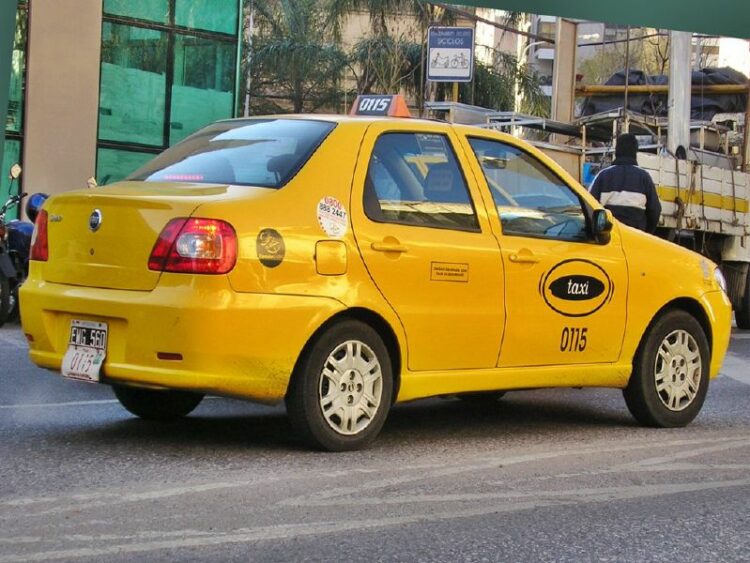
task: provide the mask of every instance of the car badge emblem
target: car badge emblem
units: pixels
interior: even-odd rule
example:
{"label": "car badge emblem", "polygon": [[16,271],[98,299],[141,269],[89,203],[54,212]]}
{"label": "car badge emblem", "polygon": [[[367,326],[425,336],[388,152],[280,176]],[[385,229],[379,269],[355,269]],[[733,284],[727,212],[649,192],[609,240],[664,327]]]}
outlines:
{"label": "car badge emblem", "polygon": [[95,209],[91,214],[89,218],[89,228],[92,232],[96,232],[100,228],[102,221],[102,213],[99,209]]}

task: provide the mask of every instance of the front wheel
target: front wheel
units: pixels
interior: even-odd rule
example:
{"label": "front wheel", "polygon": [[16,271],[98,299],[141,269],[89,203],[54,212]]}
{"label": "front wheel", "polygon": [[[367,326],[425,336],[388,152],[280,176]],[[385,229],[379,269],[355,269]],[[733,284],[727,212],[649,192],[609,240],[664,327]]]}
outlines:
{"label": "front wheel", "polygon": [[623,393],[629,411],[642,425],[658,427],[681,427],[690,423],[700,411],[706,396],[709,380],[710,353],[707,339],[701,326],[693,316],[681,310],[672,310],[663,315],[650,329],[634,361],[632,378]]}
{"label": "front wheel", "polygon": [[196,408],[203,398],[202,394],[184,391],[170,390],[155,390],[113,385],[115,395],[124,408],[138,417],[150,420],[168,421],[186,416]]}
{"label": "front wheel", "polygon": [[382,428],[391,404],[393,389],[393,375],[389,353],[378,333],[368,325],[355,320],[347,320],[336,323],[323,333],[301,357],[290,384],[286,399],[287,410],[293,430],[310,446],[330,451],[344,451],[360,449],[373,441]]}

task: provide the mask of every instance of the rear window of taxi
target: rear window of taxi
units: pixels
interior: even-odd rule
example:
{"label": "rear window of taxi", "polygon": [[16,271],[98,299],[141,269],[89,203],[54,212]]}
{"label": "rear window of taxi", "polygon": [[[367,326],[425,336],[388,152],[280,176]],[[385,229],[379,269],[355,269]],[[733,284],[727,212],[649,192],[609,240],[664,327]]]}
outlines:
{"label": "rear window of taxi", "polygon": [[336,125],[332,122],[311,120],[279,119],[270,118],[220,122],[204,128],[163,153],[133,173],[128,179],[155,182],[177,182],[243,185],[273,188],[281,188],[293,178]]}

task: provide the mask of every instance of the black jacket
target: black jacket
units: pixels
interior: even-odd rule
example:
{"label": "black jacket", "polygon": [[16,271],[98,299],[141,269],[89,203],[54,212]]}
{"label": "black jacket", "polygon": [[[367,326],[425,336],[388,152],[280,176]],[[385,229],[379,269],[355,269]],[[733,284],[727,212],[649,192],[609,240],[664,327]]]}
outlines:
{"label": "black jacket", "polygon": [[655,231],[661,212],[661,205],[652,180],[648,172],[638,166],[636,158],[618,157],[611,166],[601,171],[596,177],[591,187],[591,194],[599,200],[619,220],[627,225],[652,233]]}

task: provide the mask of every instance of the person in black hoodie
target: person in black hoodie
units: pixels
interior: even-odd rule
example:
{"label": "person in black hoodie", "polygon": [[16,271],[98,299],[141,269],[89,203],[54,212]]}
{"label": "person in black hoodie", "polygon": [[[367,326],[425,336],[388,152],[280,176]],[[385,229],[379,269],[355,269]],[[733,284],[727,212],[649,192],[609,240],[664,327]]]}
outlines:
{"label": "person in black hoodie", "polygon": [[628,132],[617,137],[615,153],[616,158],[611,166],[600,171],[592,183],[591,194],[599,200],[622,223],[650,233],[655,231],[661,212],[661,205],[653,182],[648,172],[638,166],[637,159],[638,142],[636,137]]}

